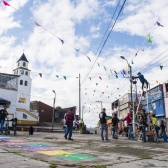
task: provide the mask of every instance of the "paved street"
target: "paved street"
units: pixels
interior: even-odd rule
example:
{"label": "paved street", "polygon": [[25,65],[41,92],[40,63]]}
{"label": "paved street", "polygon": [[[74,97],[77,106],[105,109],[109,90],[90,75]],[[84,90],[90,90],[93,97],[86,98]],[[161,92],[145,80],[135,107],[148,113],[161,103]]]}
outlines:
{"label": "paved street", "polygon": [[63,134],[47,133],[36,133],[32,136],[28,136],[28,132],[18,132],[18,134],[15,138],[13,135],[7,136],[1,136],[0,149],[0,168],[6,168],[10,167],[15,168],[29,168],[40,167],[48,168],[46,167],[54,168],[73,167],[77,168],[92,167],[102,168],[109,167],[114,167],[118,168],[123,167],[132,167],[136,168],[147,167],[168,167],[168,144],[163,142],[155,143],[149,142],[145,144],[140,142],[134,141],[128,141],[125,136],[115,140],[111,138],[109,142],[104,141],[104,142],[101,141],[99,135],[89,134],[91,135],[83,135],[75,134],[73,135],[74,141],[69,141],[64,139]]}

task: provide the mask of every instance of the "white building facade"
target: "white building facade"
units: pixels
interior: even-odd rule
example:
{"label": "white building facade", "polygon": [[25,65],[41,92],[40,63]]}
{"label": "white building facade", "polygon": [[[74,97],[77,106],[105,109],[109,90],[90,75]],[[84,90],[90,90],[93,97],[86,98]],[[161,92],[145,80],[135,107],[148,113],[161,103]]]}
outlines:
{"label": "white building facade", "polygon": [[17,62],[17,68],[13,70],[14,72],[14,74],[6,74],[0,73],[0,98],[7,99],[5,100],[11,101],[10,109],[9,107],[7,110],[10,115],[10,117],[16,117],[18,120],[18,124],[37,124],[38,122],[38,113],[36,114],[30,112],[30,104],[31,86],[32,80],[30,77],[30,70],[28,69],[28,65],[29,63],[24,53],[23,53],[19,60]]}

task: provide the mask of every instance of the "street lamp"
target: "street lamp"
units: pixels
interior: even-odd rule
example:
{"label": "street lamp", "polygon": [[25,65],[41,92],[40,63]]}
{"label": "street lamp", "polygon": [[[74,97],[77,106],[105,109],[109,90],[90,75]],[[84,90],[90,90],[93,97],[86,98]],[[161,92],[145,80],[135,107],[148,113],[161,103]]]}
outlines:
{"label": "street lamp", "polygon": [[[132,76],[132,68],[130,64],[129,64],[127,59],[123,56],[120,56],[120,58],[125,60],[127,63],[129,67],[130,79],[131,85],[130,83],[131,97],[131,101],[133,104],[132,90],[132,78],[131,80]],[[135,117],[134,108],[133,111],[133,133],[135,133]]]}
{"label": "street lamp", "polygon": [[56,94],[55,90],[52,90],[55,95],[53,103],[53,108],[52,121],[52,131],[53,133],[54,123],[54,118],[55,106]]}

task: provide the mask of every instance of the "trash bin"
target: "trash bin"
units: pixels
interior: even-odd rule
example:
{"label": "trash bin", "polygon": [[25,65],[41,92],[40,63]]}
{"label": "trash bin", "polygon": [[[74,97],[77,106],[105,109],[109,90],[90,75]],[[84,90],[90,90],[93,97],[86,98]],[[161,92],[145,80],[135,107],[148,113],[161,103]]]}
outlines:
{"label": "trash bin", "polygon": [[97,130],[95,130],[95,134],[97,134]]}

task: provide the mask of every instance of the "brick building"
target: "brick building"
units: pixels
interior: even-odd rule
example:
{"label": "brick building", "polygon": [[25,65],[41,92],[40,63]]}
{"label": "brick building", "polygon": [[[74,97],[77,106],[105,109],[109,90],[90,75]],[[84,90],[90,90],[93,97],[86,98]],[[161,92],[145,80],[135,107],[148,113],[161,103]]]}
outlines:
{"label": "brick building", "polygon": [[[33,112],[39,113],[39,124],[42,124],[44,122],[52,122],[53,108],[53,107],[46,104],[40,101],[31,101],[30,104],[30,109],[31,113],[35,113]],[[57,122],[61,122],[61,121],[64,117],[65,113],[72,107],[66,108],[57,107],[55,108],[54,121]],[[76,117],[77,120],[78,118],[78,116],[76,116],[76,108],[75,106],[71,108],[73,108],[73,111]]]}

